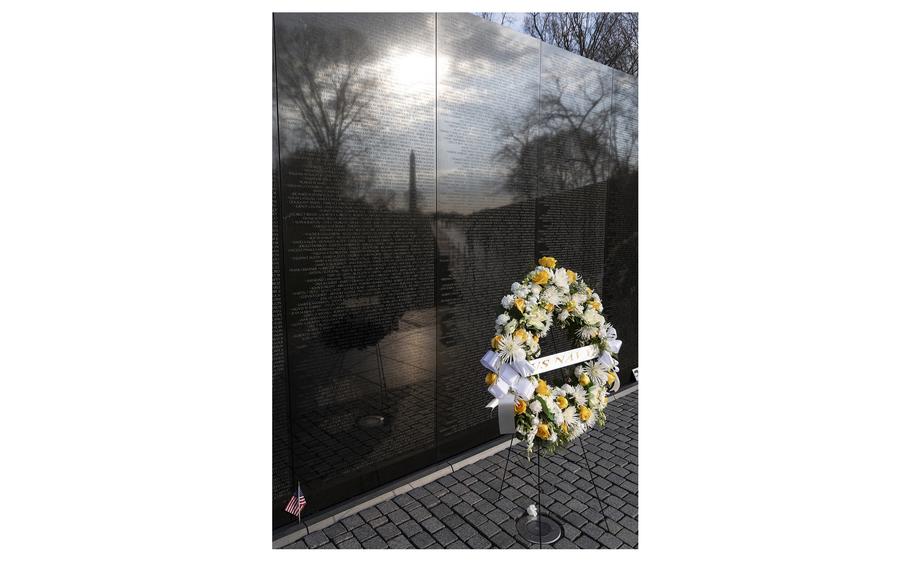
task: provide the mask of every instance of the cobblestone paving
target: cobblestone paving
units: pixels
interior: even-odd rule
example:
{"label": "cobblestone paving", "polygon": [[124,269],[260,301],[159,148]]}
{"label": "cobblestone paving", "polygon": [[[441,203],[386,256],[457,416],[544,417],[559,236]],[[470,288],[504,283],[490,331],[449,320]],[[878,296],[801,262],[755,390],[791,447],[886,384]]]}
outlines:
{"label": "cobblestone paving", "polygon": [[[522,446],[516,443],[511,450],[511,462],[501,498],[497,498],[507,454],[505,450],[390,500],[369,508],[291,544],[289,548],[529,548],[517,534],[515,521],[528,505],[537,501],[537,458],[529,462]],[[565,536],[548,548],[638,548],[638,434],[636,390],[610,403],[607,412],[608,423],[604,429],[596,429],[582,437],[594,478],[593,484],[588,476],[582,449],[577,441],[554,456],[544,456],[540,462],[542,512],[561,520]]]}

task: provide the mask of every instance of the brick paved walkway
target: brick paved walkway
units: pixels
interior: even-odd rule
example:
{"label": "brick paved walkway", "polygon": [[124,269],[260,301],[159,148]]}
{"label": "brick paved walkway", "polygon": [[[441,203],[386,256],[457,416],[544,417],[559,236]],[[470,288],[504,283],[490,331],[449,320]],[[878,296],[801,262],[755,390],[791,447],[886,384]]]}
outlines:
{"label": "brick paved walkway", "polygon": [[[501,499],[496,499],[507,454],[504,450],[421,487],[369,508],[291,544],[286,548],[528,548],[517,535],[515,521],[529,504],[537,500],[536,461],[529,462],[522,446],[513,445],[511,464]],[[637,390],[609,404],[607,411],[608,424],[585,435],[583,439],[594,475],[594,485],[590,482],[578,440],[555,456],[544,456],[541,461],[543,511],[563,522],[564,536],[554,545],[543,548],[637,548],[638,532]],[[595,485],[603,502],[605,523],[598,503]]]}

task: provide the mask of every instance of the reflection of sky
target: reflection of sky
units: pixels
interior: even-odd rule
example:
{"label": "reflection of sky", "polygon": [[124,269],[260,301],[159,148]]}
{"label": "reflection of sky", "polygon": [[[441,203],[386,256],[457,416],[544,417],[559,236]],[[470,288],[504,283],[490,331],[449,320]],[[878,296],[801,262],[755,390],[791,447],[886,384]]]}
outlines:
{"label": "reflection of sky", "polygon": [[509,204],[514,198],[504,189],[509,165],[496,158],[504,143],[500,129],[503,124],[518,125],[526,114],[536,110],[539,78],[539,42],[470,15],[460,14],[440,14],[438,20],[438,53],[448,61],[439,76],[438,126],[439,130],[438,197],[439,210],[464,213]]}
{"label": "reflection of sky", "polygon": [[[374,82],[371,104],[364,120],[351,127],[349,141],[356,155],[352,163],[354,173],[364,177],[371,173],[374,185],[370,191],[377,194],[388,190],[396,195],[394,208],[403,209],[408,206],[409,156],[412,149],[415,153],[419,210],[430,212],[435,210],[435,21],[434,14],[314,14],[293,15],[302,23],[323,28],[329,32],[345,28],[361,33],[373,56],[363,69],[363,75]],[[294,150],[306,141],[303,129],[293,127],[299,122],[287,105],[282,105],[282,134],[284,150]],[[282,17],[282,22],[290,21],[290,17]]]}
{"label": "reflection of sky", "polygon": [[[282,22],[297,20],[329,31],[348,28],[360,31],[373,55],[363,73],[375,82],[372,104],[365,120],[351,128],[351,135],[360,141],[351,144],[358,152],[351,165],[357,175],[373,178],[372,193],[392,192],[396,196],[393,206],[402,210],[408,205],[409,153],[415,151],[419,210],[464,213],[498,207],[512,202],[514,198],[505,188],[510,165],[496,158],[504,143],[500,129],[503,124],[518,129],[524,117],[538,106],[538,88],[551,89],[557,76],[568,93],[579,93],[611,70],[598,64],[499,25],[465,14],[319,14],[283,15]],[[279,106],[283,151],[294,150],[306,141],[293,108],[284,101]],[[614,104],[637,104],[637,85],[632,83],[627,97],[618,97]],[[622,139],[627,148],[638,142]],[[512,26],[522,25],[520,16]]]}

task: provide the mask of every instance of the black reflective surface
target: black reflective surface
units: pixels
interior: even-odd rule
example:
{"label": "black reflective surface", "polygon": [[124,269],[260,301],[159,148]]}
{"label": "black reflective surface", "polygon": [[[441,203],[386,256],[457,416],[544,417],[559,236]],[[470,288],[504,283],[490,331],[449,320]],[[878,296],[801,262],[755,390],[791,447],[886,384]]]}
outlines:
{"label": "black reflective surface", "polygon": [[534,197],[536,190],[536,156],[511,146],[512,139],[534,137],[539,83],[539,41],[465,14],[438,14],[438,130],[437,226],[440,345],[437,355],[438,375],[438,434],[441,444],[468,447],[499,433],[490,420],[490,410],[484,407],[491,397],[482,386],[477,362],[489,345],[494,320],[501,311],[499,301],[516,278],[529,270],[534,258]]}
{"label": "black reflective surface", "polygon": [[[274,241],[273,494],[276,526],[294,520],[282,510],[298,479],[308,499],[307,515],[497,436],[478,360],[488,346],[501,295],[543,255],[550,255],[581,273],[604,297],[606,310],[624,341],[621,357],[624,384],[637,364],[637,85],[635,79],[468,14],[275,14]],[[545,353],[565,347],[544,344]]]}

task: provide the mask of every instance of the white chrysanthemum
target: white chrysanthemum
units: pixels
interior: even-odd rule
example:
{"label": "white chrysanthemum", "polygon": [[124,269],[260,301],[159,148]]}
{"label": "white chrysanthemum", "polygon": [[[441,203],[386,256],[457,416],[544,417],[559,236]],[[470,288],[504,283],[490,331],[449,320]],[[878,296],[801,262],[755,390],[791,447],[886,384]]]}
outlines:
{"label": "white chrysanthemum", "polygon": [[583,326],[576,332],[576,336],[581,340],[585,342],[589,341],[598,334],[598,328],[591,326]]}
{"label": "white chrysanthemum", "polygon": [[513,295],[509,294],[504,296],[501,301],[502,308],[509,309],[514,305],[514,299],[515,299]]}
{"label": "white chrysanthemum", "polygon": [[554,413],[553,411],[554,418],[554,422],[556,426],[560,426],[562,425],[564,421],[564,417],[562,411],[560,411],[557,406],[557,408]]}
{"label": "white chrysanthemum", "polygon": [[576,385],[573,390],[573,395],[576,405],[587,405],[587,391],[584,387],[580,385]]}
{"label": "white chrysanthemum", "polygon": [[513,334],[516,329],[518,324],[517,320],[512,319],[505,325],[503,329],[506,334]]}
{"label": "white chrysanthemum", "polygon": [[569,286],[569,278],[567,273],[564,268],[559,268],[553,272],[551,279],[552,284],[557,287],[563,290],[568,290]]}
{"label": "white chrysanthemum", "polygon": [[554,306],[561,306],[564,300],[564,297],[557,288],[551,286],[543,291],[540,296],[540,300],[544,305],[551,304]]}
{"label": "white chrysanthemum", "polygon": [[526,306],[526,310],[530,309],[531,310],[532,310],[537,307],[538,303],[538,299],[533,297],[527,299]]}
{"label": "white chrysanthemum", "polygon": [[514,293],[515,297],[526,298],[530,293],[530,288],[527,286],[521,285]]}
{"label": "white chrysanthemum", "polygon": [[542,287],[541,286],[536,284],[532,284],[530,287],[530,292],[535,295],[539,295],[542,291]]}
{"label": "white chrysanthemum", "polygon": [[532,414],[536,415],[540,413],[542,409],[542,406],[539,400],[535,399],[529,404],[528,408],[531,410]]}
{"label": "white chrysanthemum", "polygon": [[524,320],[527,327],[543,330],[548,319],[549,313],[540,308],[535,308],[527,313]]}
{"label": "white chrysanthemum", "polygon": [[587,363],[584,370],[597,386],[601,386],[606,383],[607,377],[609,370],[605,365],[598,360],[594,360],[594,361]]}
{"label": "white chrysanthemum", "polygon": [[588,308],[582,315],[582,319],[585,324],[589,326],[599,327],[605,321],[602,315],[592,308]]}
{"label": "white chrysanthemum", "polygon": [[499,343],[499,351],[501,354],[504,361],[509,362],[525,360],[526,354],[522,346],[522,342],[514,338],[510,335],[506,335]]}
{"label": "white chrysanthemum", "polygon": [[504,313],[497,316],[495,324],[498,326],[502,326],[509,322],[510,318],[511,317],[507,314]]}
{"label": "white chrysanthemum", "polygon": [[567,425],[570,430],[576,429],[580,423],[577,413],[577,409],[574,405],[570,405],[565,409],[561,411],[562,421]]}
{"label": "white chrysanthemum", "polygon": [[558,436],[555,428],[550,432],[550,435],[548,439],[551,443],[556,441]]}
{"label": "white chrysanthemum", "polygon": [[564,322],[570,316],[570,312],[566,310],[562,310],[557,317],[560,322]]}

